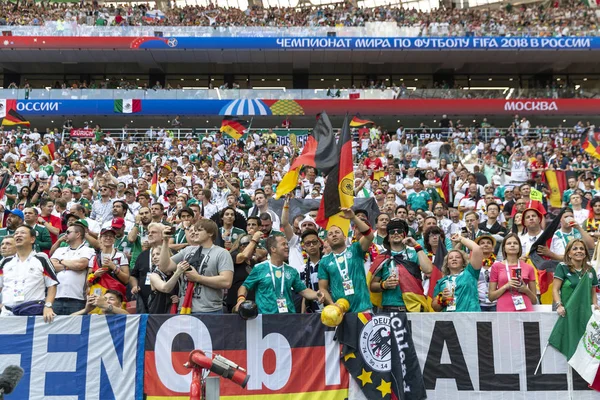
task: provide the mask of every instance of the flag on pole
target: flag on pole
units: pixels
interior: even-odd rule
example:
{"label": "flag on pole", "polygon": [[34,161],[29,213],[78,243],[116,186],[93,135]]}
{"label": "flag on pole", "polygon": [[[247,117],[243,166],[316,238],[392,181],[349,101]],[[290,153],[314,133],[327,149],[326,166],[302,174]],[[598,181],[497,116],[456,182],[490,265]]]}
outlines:
{"label": "flag on pole", "polygon": [[162,188],[159,182],[159,176],[158,178],[160,166],[158,166],[155,170],[153,176],[152,175],[151,188],[151,192],[156,198],[160,198],[163,194],[162,192]]}
{"label": "flag on pole", "polygon": [[579,343],[586,331],[586,327],[592,315],[591,304],[591,280],[590,275],[594,274],[593,269],[589,269],[588,273],[584,273],[575,289],[564,306],[566,312],[565,317],[559,317],[551,333],[548,343],[555,348],[570,361],[577,350]]}
{"label": "flag on pole", "polygon": [[248,121],[238,118],[230,116],[226,116],[222,121],[220,131],[227,134],[236,140],[239,140],[245,133],[248,129],[250,124]]}
{"label": "flag on pole", "polygon": [[50,159],[52,162],[54,159],[54,155],[56,152],[55,144],[54,142],[50,142],[49,144],[42,146],[42,150]]}
{"label": "flag on pole", "polygon": [[346,116],[338,144],[338,149],[336,153],[339,157],[339,161],[331,170],[327,175],[323,196],[320,205],[316,221],[318,225],[326,229],[333,225],[338,226],[344,232],[349,232],[350,221],[342,217],[340,210],[342,208],[351,208],[354,204],[354,180],[352,148],[352,138],[349,127],[348,120],[348,116]]}
{"label": "flag on pole", "polygon": [[[596,390],[600,390],[600,377],[599,373],[600,361],[600,311],[593,311],[591,316],[588,321],[583,334],[579,341],[575,352],[568,362],[571,367],[587,382],[590,384],[590,387]],[[582,308],[586,307],[582,304]]]}
{"label": "flag on pole", "polygon": [[2,126],[10,126],[19,125],[30,126],[30,122],[26,119],[14,109],[9,109],[2,121]]}
{"label": "flag on pole", "polygon": [[442,270],[442,266],[445,258],[448,253],[444,240],[440,240],[433,261],[433,266],[432,271],[429,278],[429,288],[427,294],[429,303],[431,304],[433,300],[435,287],[438,281],[443,278]]}
{"label": "flag on pole", "polygon": [[114,112],[117,113],[125,113],[123,114],[137,113],[142,111],[142,104],[141,100],[137,99],[120,99],[114,101]]}
{"label": "flag on pole", "polygon": [[562,195],[567,188],[567,182],[570,177],[576,177],[575,171],[568,171],[550,170],[545,172],[545,177],[549,187],[551,191],[550,198],[550,203],[552,207],[559,208],[562,206]]}
{"label": "flag on pole", "polygon": [[317,168],[322,174],[326,175],[330,172],[334,165],[338,163],[339,159],[336,153],[337,149],[337,145],[330,120],[325,112],[322,112],[312,132],[308,137],[307,141],[300,156],[295,159],[289,170],[278,185],[274,199],[278,199],[296,188],[300,172],[303,166],[311,166]]}
{"label": "flag on pole", "polygon": [[362,119],[360,115],[361,114],[356,114],[352,119],[350,123],[350,126],[353,127],[360,127],[364,125],[370,124],[374,124],[374,122],[369,120]]}

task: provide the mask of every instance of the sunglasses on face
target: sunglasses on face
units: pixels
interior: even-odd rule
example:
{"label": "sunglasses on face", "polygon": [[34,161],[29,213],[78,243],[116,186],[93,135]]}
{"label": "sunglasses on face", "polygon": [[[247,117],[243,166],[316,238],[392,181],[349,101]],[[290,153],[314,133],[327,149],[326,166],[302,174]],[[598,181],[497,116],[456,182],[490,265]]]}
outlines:
{"label": "sunglasses on face", "polygon": [[306,241],[302,243],[307,247],[316,246],[318,246],[319,242],[318,240],[313,240],[315,241]]}
{"label": "sunglasses on face", "polygon": [[389,234],[402,234],[404,233],[403,230],[399,229],[393,229],[389,231]]}
{"label": "sunglasses on face", "polygon": [[251,242],[249,241],[242,241],[241,243],[240,241],[240,246],[246,246]]}

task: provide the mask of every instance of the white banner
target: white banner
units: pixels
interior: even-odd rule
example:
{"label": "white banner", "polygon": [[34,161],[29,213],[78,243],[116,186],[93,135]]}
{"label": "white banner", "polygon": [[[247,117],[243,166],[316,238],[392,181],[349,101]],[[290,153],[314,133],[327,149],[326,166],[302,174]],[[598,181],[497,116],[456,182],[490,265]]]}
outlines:
{"label": "white banner", "polygon": [[[428,399],[459,400],[563,400],[568,399],[567,378],[568,365],[565,357],[549,346],[538,375],[533,374],[557,318],[556,313],[454,313],[412,314],[408,317],[411,322],[413,339],[428,392]],[[574,400],[600,399],[600,394],[587,388],[587,383],[574,373]]]}
{"label": "white banner", "polygon": [[7,110],[7,104],[6,99],[0,99],[0,118],[4,118],[6,116]]}
{"label": "white banner", "polygon": [[0,374],[8,365],[19,365],[26,371],[14,392],[7,399],[27,399],[96,400],[106,399],[133,400],[137,398],[136,389],[137,373],[144,373],[136,368],[137,363],[140,316],[109,316],[92,315],[83,317],[57,317],[52,324],[46,324],[41,317],[0,317]]}

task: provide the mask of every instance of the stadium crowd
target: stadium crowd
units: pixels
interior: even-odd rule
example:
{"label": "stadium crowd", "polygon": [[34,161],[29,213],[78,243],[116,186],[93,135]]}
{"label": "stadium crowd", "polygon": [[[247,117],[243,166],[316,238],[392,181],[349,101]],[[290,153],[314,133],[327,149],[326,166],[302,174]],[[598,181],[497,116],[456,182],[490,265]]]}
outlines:
{"label": "stadium crowd", "polygon": [[[560,135],[538,137],[528,120],[517,115],[512,128],[501,133],[486,122],[473,130],[443,115],[437,134],[429,135],[427,128],[389,132],[377,127],[353,129],[354,196],[364,207],[341,210],[352,225],[348,233],[333,225],[327,232],[317,225],[318,201],[323,197],[324,179],[314,167],[304,167],[297,187],[282,200],[274,201],[274,192],[301,148],[279,144],[276,133],[254,131],[244,139],[228,145],[219,132],[196,138],[175,138],[165,129],[142,138],[116,138],[98,130],[94,139],[62,138],[56,130],[8,129],[2,137],[0,184],[3,227],[0,231],[0,286],[2,290],[2,315],[43,315],[48,322],[56,315],[95,313],[229,313],[249,298],[255,300],[261,313],[318,312],[322,306],[345,296],[355,312],[377,307],[386,311],[531,311],[541,298],[537,272],[530,260],[530,249],[548,227],[553,228],[547,245],[536,246],[536,253],[556,262],[552,299],[559,313],[584,274],[590,274],[591,291],[597,286],[596,272],[587,263],[600,235],[600,192],[596,187],[600,163],[582,150],[581,136],[596,128],[582,122]],[[566,171],[569,187],[561,194],[562,212],[550,202],[552,182],[545,182],[544,171]],[[406,282],[416,282],[416,294],[426,299],[417,306],[405,301]],[[300,202],[304,209],[291,215],[293,202]],[[370,296],[382,293],[378,302]]]}
{"label": "stadium crowd", "polygon": [[371,22],[395,22],[400,27],[418,28],[420,36],[463,36],[467,35],[524,36],[580,36],[597,34],[598,13],[583,1],[543,2],[531,5],[511,6],[495,9],[437,9],[426,12],[389,6],[385,7],[361,8],[341,4],[336,6],[315,6],[311,8],[266,8],[252,7],[245,10],[234,8],[224,8],[217,5],[174,7],[159,11],[144,5],[131,6],[100,5],[96,2],[91,3],[49,3],[28,1],[15,3],[5,2],[0,6],[0,25],[27,26],[42,26],[49,23],[58,23],[57,27],[67,30],[69,25],[100,26],[138,26],[147,25],[170,26],[200,26],[222,28],[241,26],[278,27],[317,27],[322,26],[359,27]]}

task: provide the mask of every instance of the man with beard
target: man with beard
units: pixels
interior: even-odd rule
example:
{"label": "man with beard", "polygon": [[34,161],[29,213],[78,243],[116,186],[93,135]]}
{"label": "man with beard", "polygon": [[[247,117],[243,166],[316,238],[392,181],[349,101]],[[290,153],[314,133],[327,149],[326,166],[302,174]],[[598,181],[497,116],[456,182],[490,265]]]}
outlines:
{"label": "man with beard", "polygon": [[324,294],[327,304],[335,302],[340,298],[346,298],[350,303],[350,312],[362,312],[372,309],[369,291],[367,285],[364,264],[364,258],[374,238],[373,232],[366,222],[357,217],[350,208],[341,208],[343,218],[351,220],[356,230],[362,234],[362,238],[347,247],[345,234],[340,227],[334,225],[327,231],[327,240],[332,252],[324,257],[320,261],[318,274],[320,291]]}
{"label": "man with beard", "polygon": [[403,260],[409,261],[420,267],[420,272],[416,267],[414,271],[409,271],[416,279],[421,280],[421,271],[426,275],[431,273],[433,266],[431,261],[427,256],[422,247],[411,237],[407,237],[408,231],[408,226],[405,221],[399,220],[392,220],[387,225],[387,235],[383,243],[383,245],[387,251],[381,256],[385,259],[373,278],[370,284],[371,291],[375,293],[382,293],[382,311],[389,312],[407,311],[406,305],[403,298],[401,289],[399,285],[399,268],[405,268],[407,267],[398,263]]}

